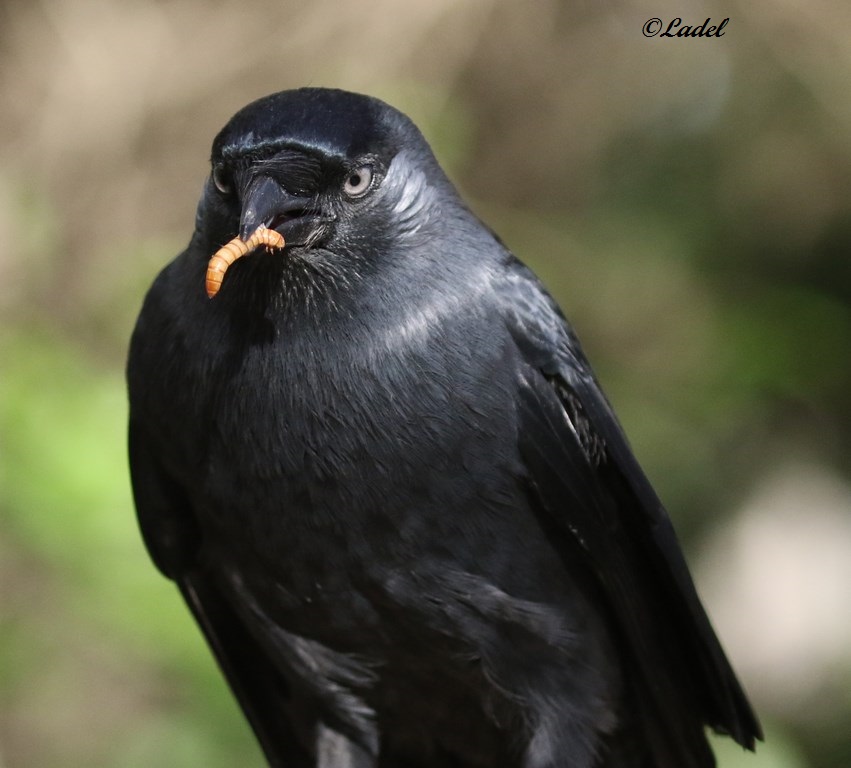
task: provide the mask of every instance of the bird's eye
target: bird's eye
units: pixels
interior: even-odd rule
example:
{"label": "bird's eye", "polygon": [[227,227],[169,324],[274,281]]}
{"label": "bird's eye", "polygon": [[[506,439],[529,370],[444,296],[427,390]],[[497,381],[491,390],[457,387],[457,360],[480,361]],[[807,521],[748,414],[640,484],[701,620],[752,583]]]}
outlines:
{"label": "bird's eye", "polygon": [[373,170],[371,166],[364,165],[349,173],[343,185],[343,190],[346,195],[350,197],[357,197],[361,196],[367,192],[372,184],[373,176]]}
{"label": "bird's eye", "polygon": [[224,194],[229,194],[232,190],[232,185],[231,178],[223,164],[216,164],[212,170],[212,180],[218,191]]}

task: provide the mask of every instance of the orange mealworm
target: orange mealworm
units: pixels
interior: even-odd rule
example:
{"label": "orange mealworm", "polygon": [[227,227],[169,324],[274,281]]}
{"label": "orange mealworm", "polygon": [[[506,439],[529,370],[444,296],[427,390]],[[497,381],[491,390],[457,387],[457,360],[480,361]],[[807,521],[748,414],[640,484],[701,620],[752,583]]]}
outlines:
{"label": "orange mealworm", "polygon": [[285,244],[283,236],[278,232],[261,225],[245,242],[237,236],[220,248],[209,260],[206,275],[206,291],[209,298],[213,298],[219,291],[226,271],[233,262],[264,244],[269,249],[282,249]]}

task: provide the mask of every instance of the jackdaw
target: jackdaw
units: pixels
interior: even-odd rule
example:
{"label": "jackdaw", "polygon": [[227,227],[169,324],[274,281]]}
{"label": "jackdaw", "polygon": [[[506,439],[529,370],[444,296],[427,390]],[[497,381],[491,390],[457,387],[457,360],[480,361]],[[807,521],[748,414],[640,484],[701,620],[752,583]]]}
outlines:
{"label": "jackdaw", "polygon": [[[272,766],[292,768],[705,768],[714,765],[705,725],[751,749],[761,730],[699,601],[669,518],[638,464],[569,324],[538,280],[469,209],[439,166],[421,133],[405,115],[376,99],[339,90],[307,88],[264,97],[239,111],[214,139],[211,165],[188,247],[160,273],[147,295],[133,335],[128,364],[132,485],[143,537],[155,565],[178,585]],[[212,299],[204,290],[208,260],[224,243],[243,243],[264,227],[283,236],[283,248],[258,248],[231,264]]]}

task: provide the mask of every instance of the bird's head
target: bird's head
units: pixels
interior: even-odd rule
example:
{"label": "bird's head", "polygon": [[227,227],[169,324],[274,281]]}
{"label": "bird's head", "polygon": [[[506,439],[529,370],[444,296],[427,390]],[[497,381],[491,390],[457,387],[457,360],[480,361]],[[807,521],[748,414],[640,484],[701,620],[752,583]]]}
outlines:
{"label": "bird's head", "polygon": [[285,239],[285,251],[269,254],[258,252],[258,259],[318,268],[368,270],[379,259],[410,242],[426,240],[440,215],[441,201],[456,195],[417,128],[405,115],[375,98],[332,89],[308,88],[277,93],[254,102],[237,112],[213,141],[211,171],[198,212],[195,241],[211,252],[238,234],[244,241],[261,225],[279,232]]}

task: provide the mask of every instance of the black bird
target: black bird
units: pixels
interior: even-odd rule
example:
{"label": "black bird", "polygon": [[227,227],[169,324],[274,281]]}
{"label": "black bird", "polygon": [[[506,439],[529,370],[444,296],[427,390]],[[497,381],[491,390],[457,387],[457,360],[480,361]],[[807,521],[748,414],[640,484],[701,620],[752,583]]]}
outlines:
{"label": "black bird", "polygon": [[[701,606],[666,512],[639,466],[571,328],[540,283],[466,207],[410,119],[377,99],[336,90],[309,88],[270,95],[241,109],[219,133],[189,247],[163,270],[148,293],[133,336],[128,365],[132,482],[142,533],[157,568],[178,584],[272,766],[340,768],[706,768],[715,764],[703,727],[709,726],[751,749],[761,730]],[[205,272],[210,255],[238,233],[244,240],[262,224],[283,234],[284,251],[257,250],[233,264],[214,299],[204,294]]]}

